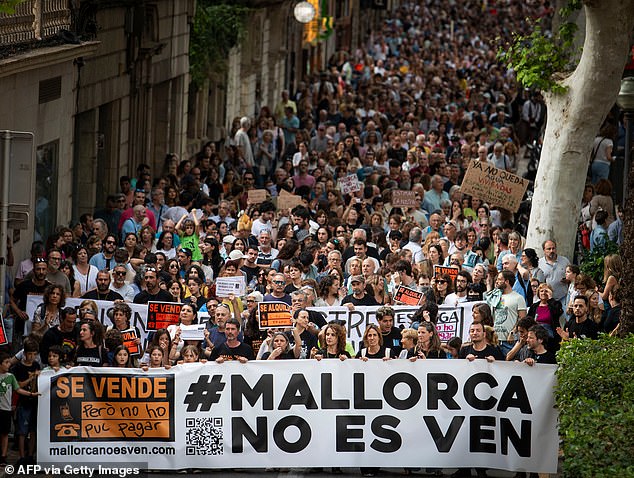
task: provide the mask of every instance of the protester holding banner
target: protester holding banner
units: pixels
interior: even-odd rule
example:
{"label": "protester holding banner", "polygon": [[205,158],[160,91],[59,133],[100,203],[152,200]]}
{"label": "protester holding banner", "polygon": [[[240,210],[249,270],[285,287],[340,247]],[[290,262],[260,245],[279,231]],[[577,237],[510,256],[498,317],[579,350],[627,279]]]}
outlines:
{"label": "protester holding banner", "polygon": [[232,318],[227,320],[224,326],[224,333],[226,340],[220,345],[214,347],[209,358],[219,363],[230,360],[236,360],[244,364],[249,360],[254,360],[255,356],[252,349],[247,344],[243,343],[239,340],[240,328],[240,324],[237,320]]}
{"label": "protester holding banner", "polygon": [[443,359],[447,358],[445,352],[442,348],[441,341],[435,324],[431,322],[421,322],[417,330],[417,340],[415,346],[411,349],[408,350],[407,358],[413,361],[417,359]]}
{"label": "protester holding banner", "polygon": [[346,350],[346,334],[345,330],[341,325],[334,323],[328,323],[319,335],[323,337],[323,347],[319,349],[313,348],[311,351],[311,357],[319,361],[323,359],[335,359],[337,358],[342,361],[350,357],[350,353]]}

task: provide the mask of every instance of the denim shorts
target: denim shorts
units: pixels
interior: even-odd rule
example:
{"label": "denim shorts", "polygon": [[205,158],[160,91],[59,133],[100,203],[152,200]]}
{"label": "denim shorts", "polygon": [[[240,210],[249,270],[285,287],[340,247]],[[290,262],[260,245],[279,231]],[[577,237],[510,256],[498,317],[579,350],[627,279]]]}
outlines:
{"label": "denim shorts", "polygon": [[26,407],[18,406],[17,410],[16,431],[16,435],[26,435],[30,432],[35,432],[37,429],[37,407]]}

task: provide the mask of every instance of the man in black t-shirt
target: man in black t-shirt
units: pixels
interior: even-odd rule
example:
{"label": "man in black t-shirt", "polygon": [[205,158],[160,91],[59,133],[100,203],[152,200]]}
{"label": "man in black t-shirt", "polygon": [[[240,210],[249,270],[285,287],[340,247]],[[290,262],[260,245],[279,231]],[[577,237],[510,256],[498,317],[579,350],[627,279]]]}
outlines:
{"label": "man in black t-shirt", "polygon": [[246,254],[244,257],[244,263],[240,268],[240,270],[246,273],[246,281],[248,286],[254,279],[257,283],[258,274],[261,269],[257,266],[258,250],[257,246],[250,244],[247,249]]}
{"label": "man in black t-shirt", "polygon": [[353,292],[353,293],[346,296],[342,301],[342,306],[347,304],[350,310],[354,310],[354,306],[374,306],[379,305],[373,296],[367,295],[365,288],[365,278],[361,275],[357,275],[351,277],[350,282]]}
{"label": "man in black t-shirt", "polygon": [[563,331],[559,326],[556,330],[563,340],[567,340],[573,338],[584,338],[597,339],[599,330],[597,324],[587,316],[588,308],[588,299],[583,295],[579,295],[574,298],[571,308],[572,307],[574,317],[569,320],[565,325]]}
{"label": "man in black t-shirt", "polygon": [[97,286],[96,288],[86,292],[82,297],[84,299],[112,301],[117,300],[123,300],[123,297],[117,292],[110,289],[111,277],[108,270],[102,270],[98,272],[96,280]]}
{"label": "man in black t-shirt", "polygon": [[383,306],[377,309],[376,316],[377,320],[383,339],[383,343],[385,347],[390,348],[395,355],[398,356],[402,350],[402,345],[401,340],[402,336],[399,328],[394,327],[394,319],[395,313],[393,308],[388,306]]}
{"label": "man in black t-shirt", "polygon": [[73,357],[77,345],[78,327],[76,322],[77,316],[76,310],[72,307],[66,307],[61,310],[61,317],[60,324],[47,330],[40,343],[39,349],[41,360],[43,365],[48,365],[48,352],[51,346],[58,345],[62,349],[63,355],[60,359],[61,364],[67,364]]}
{"label": "man in black t-shirt", "polygon": [[146,286],[146,290],[142,291],[135,296],[134,303],[139,304],[146,304],[151,301],[168,302],[174,302],[172,295],[167,291],[160,288],[158,281],[157,270],[152,267],[146,267],[144,277]]}
{"label": "man in black t-shirt", "polygon": [[529,355],[523,362],[531,366],[537,363],[546,364],[557,364],[555,353],[547,350],[544,345],[549,340],[548,332],[540,325],[535,325],[530,328],[528,332],[526,341],[529,349],[530,350]]}
{"label": "man in black t-shirt", "polygon": [[[44,291],[50,284],[45,278],[49,269],[45,258],[34,258],[34,265],[31,277],[24,280],[18,284],[14,290],[10,300],[11,309],[23,322],[28,320],[29,318],[26,312],[27,301],[28,295],[43,295]],[[22,330],[18,324],[15,330]]]}
{"label": "man in black t-shirt", "polygon": [[226,337],[226,341],[213,349],[210,359],[220,363],[229,360],[237,360],[243,363],[256,359],[250,346],[239,341],[238,337],[240,330],[240,324],[236,318],[227,319],[224,332]]}
{"label": "man in black t-shirt", "polygon": [[500,348],[487,343],[484,328],[484,324],[478,322],[471,325],[469,332],[472,342],[472,343],[461,348],[459,354],[459,358],[465,358],[470,361],[477,359],[485,359],[490,362],[497,360],[504,360],[504,355],[500,349]]}

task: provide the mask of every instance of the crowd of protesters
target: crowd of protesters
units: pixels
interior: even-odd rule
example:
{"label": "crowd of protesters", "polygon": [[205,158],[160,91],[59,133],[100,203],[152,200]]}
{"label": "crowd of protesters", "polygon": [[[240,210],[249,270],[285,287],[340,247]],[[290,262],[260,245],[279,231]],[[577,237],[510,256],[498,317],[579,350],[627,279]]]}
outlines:
{"label": "crowd of protesters", "polygon": [[[557,243],[547,240],[540,251],[524,247],[524,230],[512,213],[461,193],[460,184],[470,160],[476,159],[517,174],[526,144],[539,139],[546,110],[538,94],[518,88],[512,73],[496,62],[496,46],[485,41],[485,30],[507,37],[524,17],[549,15],[548,6],[514,1],[483,9],[480,3],[427,1],[423,4],[406,3],[357,51],[335,55],[327,70],[301,84],[296,92],[283,91],[277,104],[261,107],[256,117],[236,118],[224,143],[206,143],[196,157],[182,160],[175,154],[167,155],[162,172],[140,163],[133,178],[121,176],[120,190],[110,193],[105,206],[32,245],[31,256],[19,262],[10,293],[11,354],[0,354],[1,405],[1,455],[6,461],[12,389],[18,392],[16,432],[21,460],[30,460],[34,438],[36,378],[42,368],[57,369],[78,365],[155,368],[195,361],[310,359],[460,359],[515,360],[529,364],[554,362],[561,339],[592,338],[618,327],[622,264],[618,254],[606,257],[604,283],[598,284],[557,252]],[[123,345],[121,332],[130,328],[131,304],[151,301],[182,303],[180,324],[195,324],[201,311],[209,315],[202,342],[182,340],[180,325],[156,331],[137,358]],[[598,163],[591,170],[597,184],[589,185],[583,200],[589,248],[623,236],[611,200],[611,187]],[[328,323],[312,307],[378,306],[377,325],[368,326],[358,347],[352,348],[342,323]],[[476,301],[468,344],[456,338],[443,345],[435,328],[439,305],[452,305]],[[281,300],[290,306],[295,326],[288,330],[259,329],[256,303]],[[400,286],[424,293],[408,329],[394,328],[394,294]],[[222,277],[243,277],[247,291],[244,296],[217,297],[215,280]],[[414,191],[418,207],[392,207],[395,190]],[[97,300],[113,301],[107,329],[97,319]],[[356,192],[341,194],[340,179],[354,175],[359,185]],[[41,294],[43,300],[32,315],[27,314],[27,296]],[[434,265],[459,268],[457,276],[435,273]],[[67,297],[83,298],[80,308],[64,306]],[[599,162],[612,153],[599,143]],[[362,469],[364,475],[374,476],[376,469]],[[458,470],[454,476],[471,476],[467,470]]]}

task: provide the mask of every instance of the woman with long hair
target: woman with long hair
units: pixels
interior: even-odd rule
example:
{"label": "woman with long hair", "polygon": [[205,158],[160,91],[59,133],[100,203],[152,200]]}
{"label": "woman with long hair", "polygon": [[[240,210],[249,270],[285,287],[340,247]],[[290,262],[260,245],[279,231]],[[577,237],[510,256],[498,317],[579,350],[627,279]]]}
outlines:
{"label": "woman with long hair", "polygon": [[164,231],[160,234],[155,247],[155,252],[161,252],[165,255],[167,259],[175,259],[177,254],[176,249],[174,245],[174,232]]}
{"label": "woman with long hair", "polygon": [[135,249],[138,243],[138,239],[136,233],[130,232],[125,235],[123,242],[123,248],[125,248],[128,254],[131,259],[135,253]]}
{"label": "woman with long hair", "polygon": [[478,303],[473,306],[472,310],[473,322],[480,322],[486,325],[493,326],[494,322],[493,314],[489,305],[485,303]]}
{"label": "woman with long hair", "polygon": [[164,352],[163,365],[170,365],[169,354],[171,347],[172,342],[170,334],[167,329],[161,328],[154,333],[149,344],[145,353],[139,363],[149,363],[149,349],[154,346],[159,346]]}
{"label": "woman with long hair", "polygon": [[198,322],[197,313],[197,309],[195,305],[191,303],[187,303],[182,305],[179,317],[179,324],[168,326],[167,330],[169,333],[172,341],[169,356],[170,363],[173,363],[179,359],[181,350],[185,344],[185,341],[181,340],[181,325],[189,326]]}
{"label": "woman with long hair", "polygon": [[334,323],[328,323],[323,329],[323,340],[324,346],[318,350],[314,349],[311,352],[311,356],[317,360],[338,358],[343,361],[350,357],[350,355],[346,349],[346,331],[341,325]]}
{"label": "woman with long hair", "polygon": [[301,251],[300,244],[296,240],[292,239],[288,239],[285,245],[280,249],[276,259],[272,261],[271,267],[277,271],[283,271],[283,268],[290,263],[290,261],[297,257]]}
{"label": "woman with long hair", "polygon": [[78,338],[78,345],[75,351],[74,365],[79,366],[99,367],[108,365],[107,351],[103,345],[104,335],[103,328],[100,323],[95,320],[89,320],[81,322]]}
{"label": "woman with long hair", "polygon": [[610,292],[616,287],[620,286],[620,282],[623,275],[623,263],[620,255],[616,254],[609,254],[604,259],[604,269],[603,280],[604,286],[601,297],[604,302],[608,301]]}
{"label": "woman with long hair", "polygon": [[[212,272],[212,278],[217,278],[223,265],[223,261],[220,253],[218,240],[213,237],[206,237],[199,245],[203,257],[202,260],[203,271],[206,268],[211,268]],[[204,273],[208,276],[207,272]]]}
{"label": "woman with long hair", "polygon": [[441,274],[440,276],[435,278],[432,288],[434,292],[436,299],[436,303],[439,305],[443,304],[445,299],[449,294],[453,293],[453,282],[448,274]]}
{"label": "woman with long hair", "polygon": [[[527,248],[522,251],[520,260],[519,260],[517,268],[523,279],[528,280],[535,278],[541,283],[545,282],[545,277],[543,271],[538,267],[539,261],[536,251],[531,248]],[[510,242],[510,235],[509,240]]]}
{"label": "woman with long hair", "polygon": [[177,281],[181,282],[180,269],[179,261],[175,258],[168,260],[165,266],[165,270],[170,276],[170,280]]}
{"label": "woman with long hair", "polygon": [[123,345],[118,345],[113,351],[113,361],[112,366],[116,368],[133,368],[132,357],[128,349]]}
{"label": "woman with long hair", "polygon": [[342,298],[341,295],[341,282],[337,276],[331,275],[326,275],[319,284],[318,289],[318,298],[315,302],[315,307],[337,307],[341,305]]}
{"label": "woman with long hair", "polygon": [[386,360],[394,357],[392,349],[385,347],[381,331],[377,325],[373,324],[368,324],[363,335],[362,344],[355,358],[359,358],[363,361],[367,361],[369,359],[381,359]]}
{"label": "woman with long hair", "polygon": [[60,313],[65,304],[65,292],[63,286],[56,284],[52,284],[46,287],[43,297],[43,301],[36,309],[33,316],[32,327],[32,332],[42,335],[50,328],[57,326],[60,322]]}
{"label": "woman with long hair", "polygon": [[98,271],[97,267],[89,264],[89,257],[88,250],[84,245],[79,245],[73,252],[73,256],[74,264],[72,268],[75,280],[75,284],[73,287],[73,297],[80,297],[88,291],[97,287],[97,282],[96,282]]}
{"label": "woman with long hair", "polygon": [[444,262],[444,253],[440,244],[436,244],[429,245],[426,259],[430,260],[431,265],[442,265]]}
{"label": "woman with long hair", "polygon": [[443,359],[447,358],[446,353],[442,348],[442,344],[435,324],[433,322],[421,321],[417,330],[417,342],[412,351],[412,356],[407,358],[413,361],[420,359]]}

